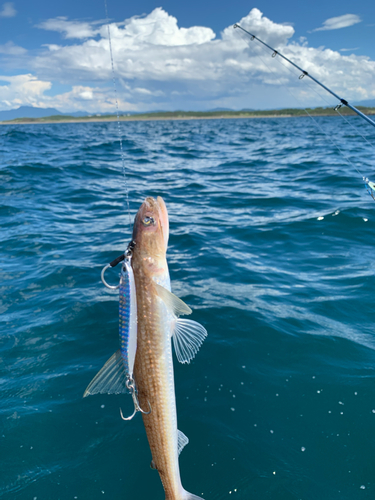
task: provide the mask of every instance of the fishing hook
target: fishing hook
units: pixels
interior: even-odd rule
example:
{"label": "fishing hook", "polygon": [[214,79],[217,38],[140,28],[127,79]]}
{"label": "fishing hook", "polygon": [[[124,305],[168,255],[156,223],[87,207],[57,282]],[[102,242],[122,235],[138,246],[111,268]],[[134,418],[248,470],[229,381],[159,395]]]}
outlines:
{"label": "fishing hook", "polygon": [[112,290],[115,290],[119,288],[120,284],[116,285],[109,285],[106,281],[104,277],[106,270],[111,267],[115,267],[118,263],[123,261],[125,259],[130,260],[131,257],[135,246],[135,242],[131,241],[128,245],[127,249],[124,254],[123,254],[108,264],[102,269],[101,274],[101,279],[104,285],[108,288]]}
{"label": "fishing hook", "polygon": [[136,392],[134,381],[132,378],[128,378],[127,382],[126,380],[126,385],[130,392],[132,397],[134,406],[134,410],[132,414],[128,417],[124,417],[121,408],[120,409],[120,414],[122,419],[126,421],[130,420],[135,416],[137,412],[141,412],[142,414],[147,415],[151,413],[152,409],[150,404],[148,400],[149,410],[148,412],[145,411],[140,407]]}

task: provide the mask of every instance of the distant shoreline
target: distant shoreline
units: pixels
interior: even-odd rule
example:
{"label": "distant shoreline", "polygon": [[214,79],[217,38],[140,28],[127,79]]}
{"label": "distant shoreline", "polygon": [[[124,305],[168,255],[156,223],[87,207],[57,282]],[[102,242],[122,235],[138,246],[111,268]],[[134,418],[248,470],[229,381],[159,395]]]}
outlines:
{"label": "distant shoreline", "polygon": [[[168,112],[159,112],[120,116],[120,121],[154,121],[215,119],[278,118],[307,117],[308,114],[315,117],[320,116],[338,116],[333,108],[316,108],[298,109],[288,108],[280,110],[254,111],[223,111],[201,112],[186,112],[182,111]],[[110,115],[79,117],[56,115],[42,118],[19,118],[0,122],[0,125],[14,125],[45,124],[68,123],[87,123],[110,122],[117,121],[117,115]],[[375,115],[375,108],[358,106],[358,109],[366,115]],[[340,113],[346,116],[357,116],[354,112],[347,108],[342,107]]]}

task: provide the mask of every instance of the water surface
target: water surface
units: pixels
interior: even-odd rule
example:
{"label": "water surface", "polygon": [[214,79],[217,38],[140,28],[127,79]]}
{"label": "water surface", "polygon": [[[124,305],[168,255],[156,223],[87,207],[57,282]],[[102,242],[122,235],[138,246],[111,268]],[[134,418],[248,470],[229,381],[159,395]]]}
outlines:
{"label": "water surface", "polygon": [[[170,241],[168,256],[173,291],[193,308],[193,319],[203,324],[210,334],[190,366],[175,364],[179,427],[191,440],[179,458],[184,488],[209,500],[229,498],[267,500],[375,498],[374,267],[375,203],[365,191],[360,176],[309,118],[255,119],[128,122],[123,124],[123,145],[132,220],[144,197],[162,195],[170,213]],[[164,499],[158,474],[149,469],[151,458],[141,418],[123,423],[118,408],[131,412],[131,397],[102,395],[81,399],[86,385],[118,346],[118,296],[106,290],[99,279],[102,267],[123,252],[131,238],[116,123],[0,126],[0,219],[1,223],[0,308],[1,459],[0,497],[6,499]],[[371,178],[374,152],[349,126],[335,118],[318,118],[320,125],[329,136],[336,136],[343,153]]]}

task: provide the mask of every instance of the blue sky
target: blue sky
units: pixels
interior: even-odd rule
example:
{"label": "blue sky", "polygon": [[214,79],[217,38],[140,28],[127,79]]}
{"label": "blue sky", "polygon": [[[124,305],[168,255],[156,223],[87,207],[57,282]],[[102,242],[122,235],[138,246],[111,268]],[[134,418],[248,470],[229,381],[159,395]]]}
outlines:
{"label": "blue sky", "polygon": [[[319,0],[312,2],[291,1],[283,2],[264,0],[257,2],[211,0],[182,2],[166,0],[161,3],[147,0],[132,2],[107,0],[120,109],[133,111],[185,109],[189,110],[210,109],[218,107],[262,109],[289,106],[295,107],[329,105],[333,102],[323,91],[324,101],[316,94],[317,88],[299,80],[295,73],[232,28],[233,23],[239,22],[289,57],[343,97],[352,101],[375,98],[375,2],[369,0],[330,2]],[[113,112],[115,107],[110,66],[104,0],[51,2],[44,0],[4,2],[0,2],[0,110],[15,108],[21,105],[56,108],[64,112],[81,110],[93,112]]]}

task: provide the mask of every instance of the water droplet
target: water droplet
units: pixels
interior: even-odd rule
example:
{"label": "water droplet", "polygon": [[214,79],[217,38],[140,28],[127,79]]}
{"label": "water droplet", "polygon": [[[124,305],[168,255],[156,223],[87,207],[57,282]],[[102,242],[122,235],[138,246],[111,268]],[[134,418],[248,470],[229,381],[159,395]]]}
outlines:
{"label": "water droplet", "polygon": [[324,219],[324,217],[323,216],[319,216],[317,219],[318,221],[319,219],[319,221]]}
{"label": "water droplet", "polygon": [[301,447],[301,451],[303,452],[307,449],[305,447]]}

